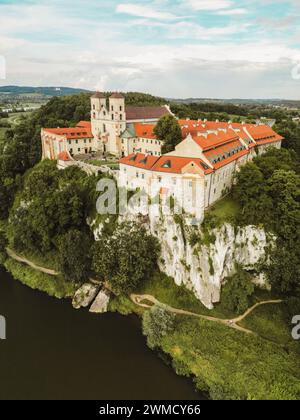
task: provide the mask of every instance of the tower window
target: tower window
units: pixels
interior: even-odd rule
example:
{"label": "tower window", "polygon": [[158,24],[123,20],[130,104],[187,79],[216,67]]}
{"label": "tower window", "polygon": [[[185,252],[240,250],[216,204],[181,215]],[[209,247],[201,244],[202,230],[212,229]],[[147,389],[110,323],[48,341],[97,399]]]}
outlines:
{"label": "tower window", "polygon": [[114,107],[112,105],[111,107],[111,111],[114,111]]}
{"label": "tower window", "polygon": [[122,122],[122,115],[120,115],[120,119]]}
{"label": "tower window", "polygon": [[93,105],[93,109],[95,110],[95,105]]}
{"label": "tower window", "polygon": [[120,112],[122,112],[122,106],[120,106]]}
{"label": "tower window", "polygon": [[107,125],[103,124],[103,132],[106,132],[106,126]]}
{"label": "tower window", "polygon": [[112,120],[114,120],[114,114],[112,114]]}

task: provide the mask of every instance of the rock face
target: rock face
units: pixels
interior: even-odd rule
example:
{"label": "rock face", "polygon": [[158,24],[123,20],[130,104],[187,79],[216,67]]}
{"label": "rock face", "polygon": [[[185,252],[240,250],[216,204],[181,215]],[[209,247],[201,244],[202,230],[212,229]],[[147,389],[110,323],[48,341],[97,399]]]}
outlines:
{"label": "rock face", "polygon": [[107,312],[108,306],[108,305],[110,298],[109,293],[105,290],[101,290],[98,294],[90,309],[90,312],[95,313],[103,313]]}
{"label": "rock face", "polygon": [[75,309],[79,309],[82,307],[86,308],[87,307],[88,307],[95,298],[98,292],[99,288],[99,286],[91,284],[92,283],[85,283],[77,290],[73,298],[72,304]]}
{"label": "rock face", "polygon": [[160,269],[168,275],[172,277],[177,285],[184,285],[194,292],[195,296],[208,308],[213,308],[213,304],[219,302],[222,284],[227,277],[235,273],[237,264],[252,272],[258,285],[264,287],[269,287],[262,273],[255,273],[256,264],[266,259],[266,248],[274,242],[275,237],[268,237],[263,229],[253,226],[246,226],[242,228],[236,228],[229,224],[225,224],[218,228],[212,230],[210,234],[213,239],[212,243],[192,246],[189,239],[192,229],[201,238],[201,228],[192,227],[184,223],[175,223],[173,216],[161,217],[149,217],[149,226],[151,233],[159,238],[162,249],[162,257],[160,263]]}
{"label": "rock face", "polygon": [[[129,214],[119,217],[119,222],[126,221],[132,221],[143,224],[149,232],[159,239],[161,246],[161,258],[159,265],[161,271],[172,277],[177,285],[184,285],[193,292],[198,299],[208,308],[212,309],[214,304],[220,301],[221,290],[226,278],[235,273],[237,264],[250,271],[253,276],[253,280],[259,287],[269,288],[265,275],[257,270],[257,263],[266,261],[267,257],[266,250],[275,243],[275,236],[267,235],[264,229],[256,226],[235,227],[227,222],[220,227],[212,229],[209,234],[213,240],[208,241],[200,241],[194,245],[190,239],[192,231],[198,238],[203,238],[203,226],[191,226],[192,218],[188,216],[181,216],[180,223],[173,215],[165,216],[150,213],[149,216],[140,216]],[[101,233],[102,226],[93,226],[96,241]]]}

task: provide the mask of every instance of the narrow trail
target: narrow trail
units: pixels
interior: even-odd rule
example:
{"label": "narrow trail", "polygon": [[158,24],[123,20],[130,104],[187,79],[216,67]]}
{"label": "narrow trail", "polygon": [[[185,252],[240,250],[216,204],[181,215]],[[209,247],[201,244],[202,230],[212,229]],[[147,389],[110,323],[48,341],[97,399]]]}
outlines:
{"label": "narrow trail", "polygon": [[216,322],[229,327],[248,334],[253,334],[257,335],[254,331],[244,328],[237,324],[244,319],[253,311],[258,307],[262,305],[269,304],[277,304],[282,303],[282,300],[277,300],[263,301],[258,303],[254,305],[250,308],[242,315],[236,318],[232,319],[224,319],[213,317],[207,316],[184,310],[180,309],[174,308],[166,304],[163,304],[157,300],[154,296],[150,295],[140,295],[132,294],[131,299],[135,304],[141,307],[149,309],[152,305],[145,303],[141,303],[147,301],[153,304],[160,304],[164,306],[167,310],[175,314],[187,315],[214,322]]}
{"label": "narrow trail", "polygon": [[36,270],[52,276],[57,276],[60,274],[54,270],[45,268],[37,265],[31,261],[17,254],[12,250],[8,248],[6,248],[7,254],[13,259],[17,261],[25,264]]}
{"label": "narrow trail", "polygon": [[[232,319],[225,319],[207,316],[188,311],[181,309],[174,308],[166,304],[162,303],[153,296],[145,294],[146,295],[139,295],[134,294],[130,295],[132,302],[139,306],[147,309],[151,308],[152,305],[145,303],[141,303],[147,301],[153,304],[158,304],[162,305],[169,311],[175,314],[193,316],[202,319],[218,323],[237,330],[249,334],[253,334],[257,335],[254,331],[241,327],[238,323],[245,319],[248,315],[254,311],[257,307],[268,304],[278,304],[284,302],[281,300],[274,300],[264,301],[257,303],[250,308],[242,315]],[[57,276],[60,274],[54,270],[39,266],[34,263],[26,258],[17,254],[16,252],[9,248],[6,248],[7,254],[13,259],[17,261],[25,264],[36,270],[52,276]],[[100,283],[95,280],[91,279],[89,280],[93,283]]]}

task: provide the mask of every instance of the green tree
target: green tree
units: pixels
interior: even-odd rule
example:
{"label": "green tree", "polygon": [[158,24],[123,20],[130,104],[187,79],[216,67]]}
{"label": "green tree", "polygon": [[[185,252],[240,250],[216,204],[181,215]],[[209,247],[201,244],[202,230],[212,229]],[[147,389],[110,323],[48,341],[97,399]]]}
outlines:
{"label": "green tree", "polygon": [[94,244],[93,267],[96,273],[104,280],[108,281],[117,294],[125,293],[129,293],[135,289],[140,283],[144,279],[148,278],[155,269],[160,249],[157,239],[147,233],[144,227],[131,223],[123,223],[117,227],[113,235],[102,235],[101,239]]}
{"label": "green tree", "polygon": [[255,163],[248,163],[247,165],[243,166],[237,176],[237,183],[233,189],[233,197],[241,205],[241,212],[239,216],[239,221],[246,224],[256,224],[258,220],[263,221],[265,217],[269,214],[268,212],[272,205],[271,201],[266,192],[266,185],[264,181],[264,177],[261,171]]}
{"label": "green tree", "polygon": [[8,244],[8,242],[6,236],[4,232],[0,230],[0,265],[3,264],[6,259],[7,255],[6,252],[6,248]]}
{"label": "green tree", "polygon": [[89,276],[91,269],[91,246],[93,242],[93,239],[90,234],[74,229],[72,229],[58,238],[58,251],[57,258],[58,268],[65,278],[76,283],[83,283]]}
{"label": "green tree", "polygon": [[248,308],[249,304],[249,298],[253,295],[254,291],[254,286],[251,281],[251,277],[249,274],[239,267],[238,266],[237,272],[231,277],[226,279],[226,283],[224,287],[223,285],[221,300],[226,308],[239,314],[244,312]]}
{"label": "green tree", "polygon": [[153,349],[160,346],[162,338],[174,330],[175,315],[160,305],[154,305],[150,310],[145,312],[143,316],[143,333],[147,338],[147,343],[150,348]]}
{"label": "green tree", "polygon": [[162,140],[164,143],[162,149],[162,153],[166,153],[170,152],[174,150],[176,145],[182,141],[182,136],[181,129],[176,118],[170,115],[168,115],[161,118],[158,122],[154,130],[154,132],[158,139]]}

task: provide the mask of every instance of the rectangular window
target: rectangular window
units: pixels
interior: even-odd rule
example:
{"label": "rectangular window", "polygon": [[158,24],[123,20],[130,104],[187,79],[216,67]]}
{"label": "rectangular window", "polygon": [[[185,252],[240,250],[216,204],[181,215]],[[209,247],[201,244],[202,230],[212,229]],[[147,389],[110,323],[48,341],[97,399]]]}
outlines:
{"label": "rectangular window", "polygon": [[142,173],[142,179],[146,178],[145,177],[144,173],[143,175]]}
{"label": "rectangular window", "polygon": [[120,113],[120,119],[122,122],[122,115]]}
{"label": "rectangular window", "polygon": [[78,152],[82,151],[80,150],[82,149],[78,148]]}
{"label": "rectangular window", "polygon": [[76,138],[76,144],[78,144],[78,140]]}
{"label": "rectangular window", "polygon": [[136,178],[139,178],[139,174],[140,173],[136,172]]}
{"label": "rectangular window", "polygon": [[122,112],[122,106],[120,106],[120,112]]}
{"label": "rectangular window", "polygon": [[114,120],[114,114],[112,114],[112,120]]}

